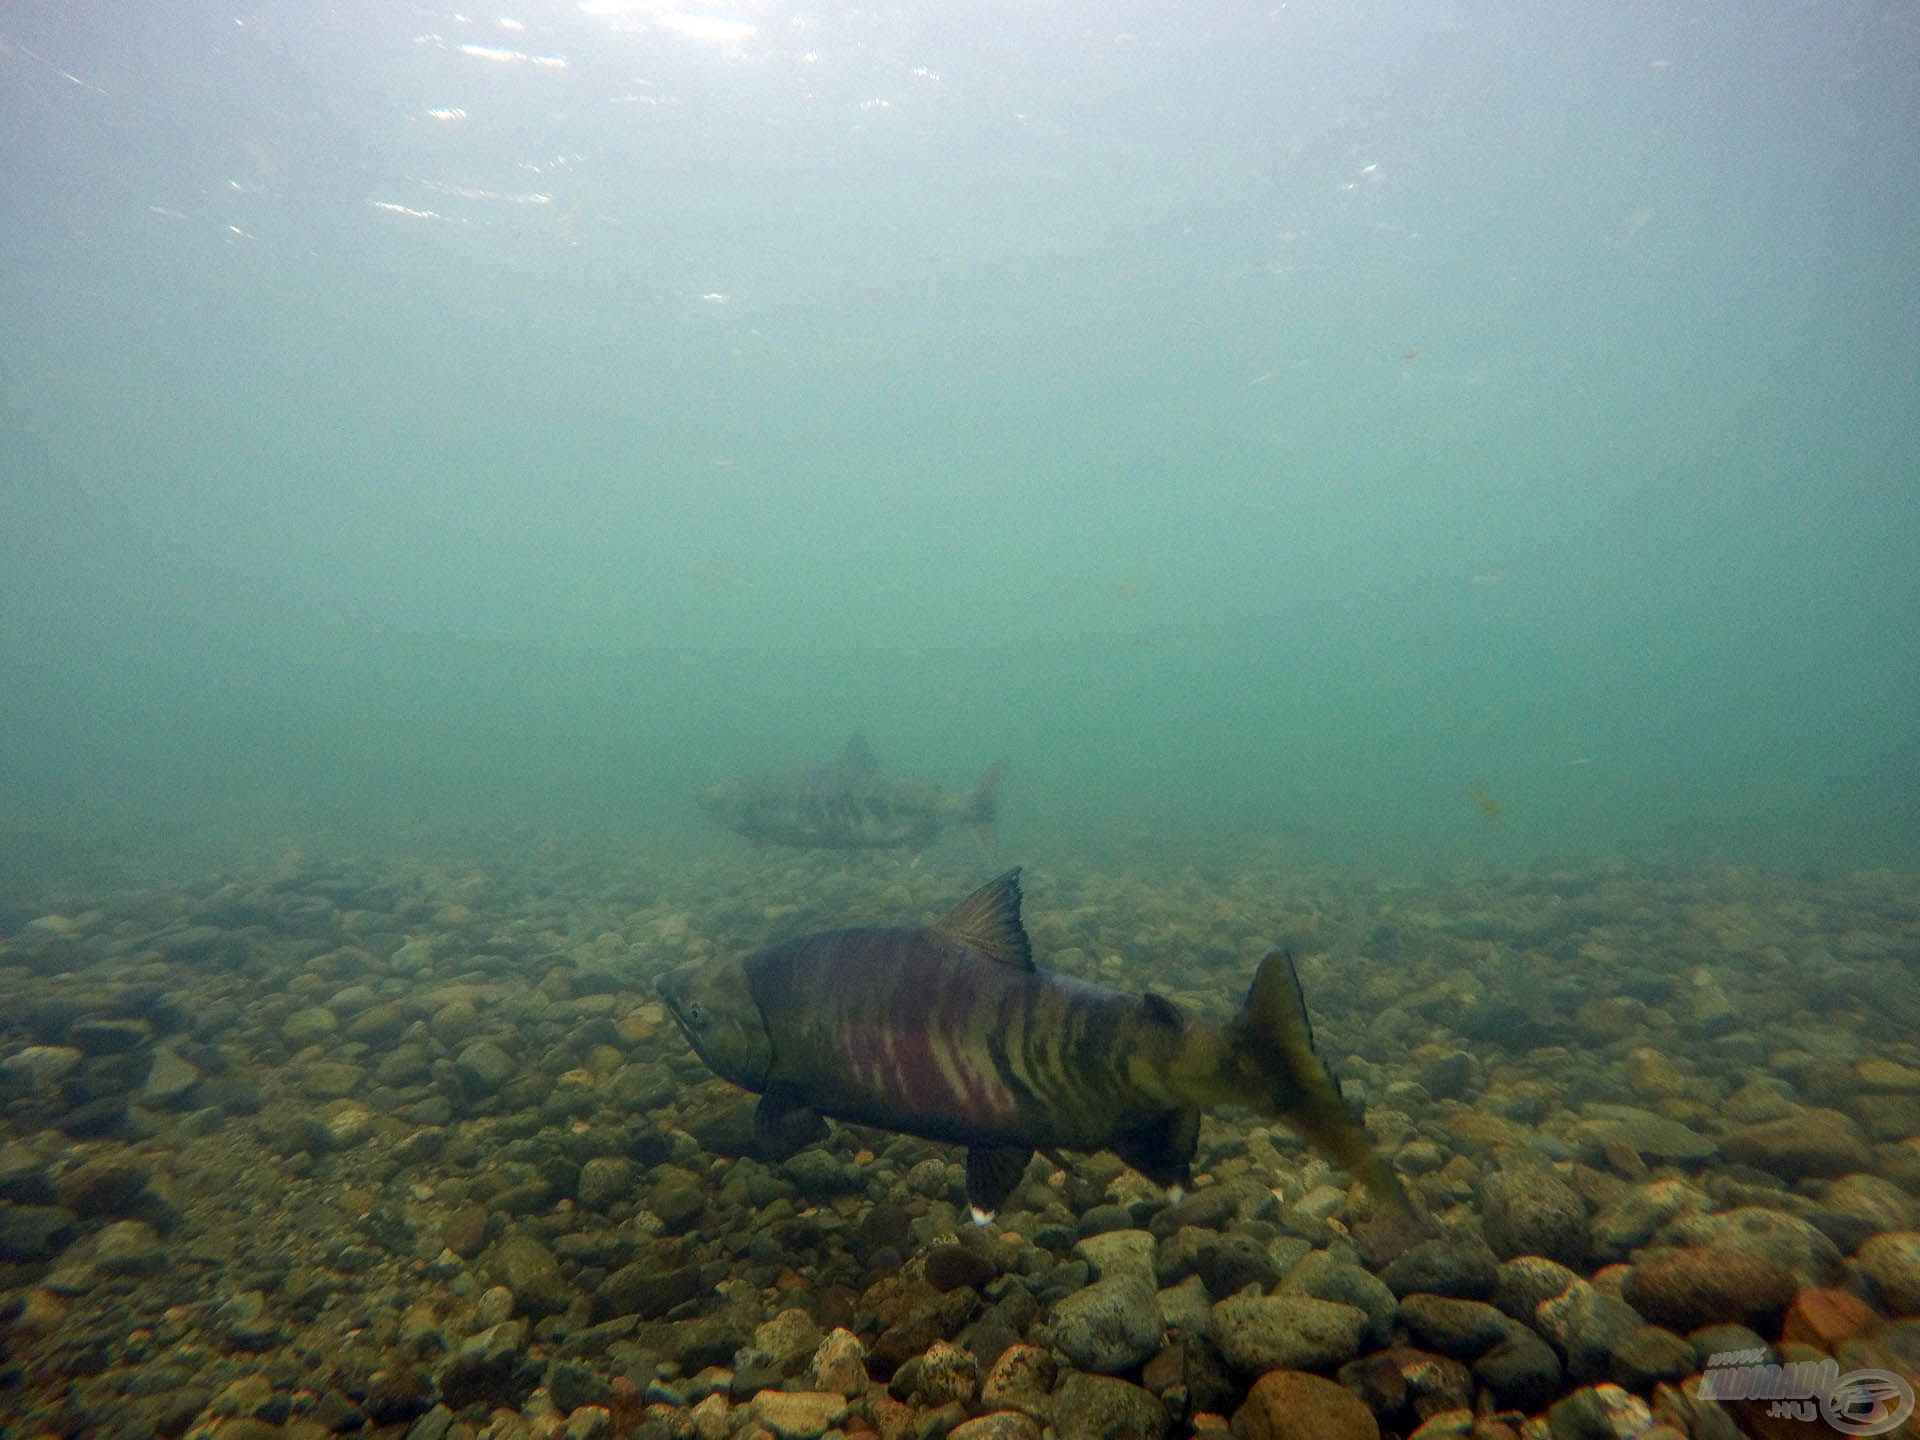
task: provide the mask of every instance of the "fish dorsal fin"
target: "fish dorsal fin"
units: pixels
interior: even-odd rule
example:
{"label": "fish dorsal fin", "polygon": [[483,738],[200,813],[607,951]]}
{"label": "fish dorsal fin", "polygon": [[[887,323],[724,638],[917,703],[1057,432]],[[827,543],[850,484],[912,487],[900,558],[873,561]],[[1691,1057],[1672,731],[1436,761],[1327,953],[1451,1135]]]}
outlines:
{"label": "fish dorsal fin", "polygon": [[1000,963],[1024,970],[1035,970],[1030,943],[1020,916],[1022,894],[1019,882],[1020,868],[1015,867],[985,884],[957,904],[932,928],[949,938],[980,951]]}
{"label": "fish dorsal fin", "polygon": [[863,732],[857,730],[848,740],[840,758],[840,768],[848,774],[866,776],[877,772],[877,761]]}

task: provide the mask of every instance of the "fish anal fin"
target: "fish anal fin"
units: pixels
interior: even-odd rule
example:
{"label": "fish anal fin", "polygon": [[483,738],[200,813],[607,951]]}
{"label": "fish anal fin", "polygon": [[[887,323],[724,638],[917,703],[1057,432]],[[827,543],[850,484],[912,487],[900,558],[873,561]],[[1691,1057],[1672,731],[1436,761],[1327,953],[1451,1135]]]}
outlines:
{"label": "fish anal fin", "polygon": [[1191,1163],[1198,1147],[1201,1113],[1198,1106],[1168,1111],[1118,1138],[1111,1147],[1128,1165],[1163,1188],[1186,1187],[1191,1184]]}
{"label": "fish anal fin", "polygon": [[1019,1184],[1034,1154],[1031,1147],[976,1145],[968,1148],[965,1159],[967,1201],[977,1211],[996,1212]]}
{"label": "fish anal fin", "polygon": [[1185,1022],[1184,1014],[1174,1002],[1152,991],[1146,991],[1142,997],[1144,1007],[1151,1019],[1176,1031],[1184,1028]]}
{"label": "fish anal fin", "polygon": [[1023,970],[1035,970],[1030,943],[1021,919],[1020,867],[1016,867],[1001,874],[966,897],[935,924],[934,929],[946,937],[979,951],[996,961]]}
{"label": "fish anal fin", "polygon": [[792,1092],[776,1089],[763,1094],[755,1109],[753,1123],[756,1146],[763,1158],[774,1161],[782,1160],[826,1136],[828,1128],[824,1118]]}

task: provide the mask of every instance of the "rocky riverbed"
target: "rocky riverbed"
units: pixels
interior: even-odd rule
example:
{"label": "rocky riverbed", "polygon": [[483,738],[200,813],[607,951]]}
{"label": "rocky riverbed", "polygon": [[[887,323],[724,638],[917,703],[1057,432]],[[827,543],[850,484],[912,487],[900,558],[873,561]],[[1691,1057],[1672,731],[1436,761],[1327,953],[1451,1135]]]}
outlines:
{"label": "rocky riverbed", "polygon": [[778,1166],[750,1157],[748,1100],[705,1072],[653,998],[653,976],[683,961],[837,924],[928,920],[986,876],[958,853],[928,861],[721,856],[646,862],[546,847],[511,855],[284,859],[179,885],[6,895],[0,905],[0,1409],[9,1436],[398,1437],[893,1437],[1024,1440],[1228,1434],[1247,1440],[1811,1436],[1836,1431],[1768,1398],[1700,1399],[1702,1369],[1803,1362],[1920,1376],[1920,882],[1909,876],[1614,869],[1432,883],[1307,873],[1261,858],[1170,874],[1041,863],[1026,870],[1028,926],[1043,964],[1224,1015],[1274,941],[1293,945],[1321,1040],[1384,1153],[1437,1221],[1437,1235],[1391,1254],[1370,1238],[1364,1194],[1264,1117],[1209,1117],[1195,1192],[1172,1201],[1105,1154],[1035,1164],[992,1228],[967,1221],[956,1150],[851,1127]]}

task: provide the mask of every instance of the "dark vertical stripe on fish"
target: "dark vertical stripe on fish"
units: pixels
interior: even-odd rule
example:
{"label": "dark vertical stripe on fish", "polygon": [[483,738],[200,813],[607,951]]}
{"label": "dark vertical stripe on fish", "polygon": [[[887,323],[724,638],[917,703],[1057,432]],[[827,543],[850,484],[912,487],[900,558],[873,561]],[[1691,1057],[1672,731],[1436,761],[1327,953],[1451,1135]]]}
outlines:
{"label": "dark vertical stripe on fish", "polygon": [[988,1052],[1001,1083],[1014,1098],[1017,1109],[1024,1115],[1037,1114],[1040,1099],[1019,1067],[1014,1064],[1008,1049],[1008,1037],[1017,1027],[1018,1021],[1014,1012],[1019,1008],[1020,996],[1015,993],[1003,995],[997,1010],[996,1023],[988,1037]]}

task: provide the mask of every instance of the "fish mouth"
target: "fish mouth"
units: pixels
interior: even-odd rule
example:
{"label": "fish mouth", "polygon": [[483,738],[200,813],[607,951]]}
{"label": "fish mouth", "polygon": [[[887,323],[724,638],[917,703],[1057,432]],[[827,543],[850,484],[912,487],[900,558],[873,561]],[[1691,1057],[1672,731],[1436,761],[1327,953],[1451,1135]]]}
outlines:
{"label": "fish mouth", "polygon": [[668,970],[655,978],[655,990],[694,1053],[719,1077],[758,1090],[771,1063],[771,1040],[758,1006],[746,990],[748,979],[738,963],[693,962]]}

